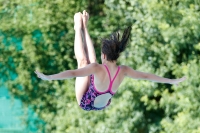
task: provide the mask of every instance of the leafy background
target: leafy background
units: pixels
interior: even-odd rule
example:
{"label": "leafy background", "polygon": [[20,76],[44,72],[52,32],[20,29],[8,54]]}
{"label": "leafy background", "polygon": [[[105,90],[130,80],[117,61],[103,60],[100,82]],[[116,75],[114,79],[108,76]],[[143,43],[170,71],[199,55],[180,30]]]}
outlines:
{"label": "leafy background", "polygon": [[[0,67],[1,85],[6,85],[13,97],[19,98],[23,103],[25,109],[29,108],[33,109],[39,119],[33,121],[37,126],[37,133],[74,133],[135,133],[196,133],[200,132],[200,63],[200,0],[112,0],[108,1],[98,0],[90,0],[86,1],[76,0],[56,0],[52,1],[46,0],[0,0]],[[88,26],[90,34],[93,40],[99,63],[100,63],[100,53],[101,39],[110,35],[113,31],[122,30],[128,25],[132,24],[132,31],[131,40],[126,50],[121,56],[118,62],[121,64],[127,65],[137,70],[152,73],[169,78],[178,78],[186,75],[187,80],[177,86],[173,86],[165,84],[160,84],[147,81],[142,81],[127,79],[123,82],[114,98],[110,107],[102,111],[93,111],[87,112],[80,109],[76,102],[74,88],[74,79],[59,81],[52,81],[48,82],[38,79],[34,73],[36,69],[41,71],[47,74],[51,74],[70,69],[75,69],[77,64],[74,55],[73,44],[74,40],[73,19],[73,14],[85,9],[90,13],[90,18]],[[31,120],[27,120],[25,124],[29,125]]]}

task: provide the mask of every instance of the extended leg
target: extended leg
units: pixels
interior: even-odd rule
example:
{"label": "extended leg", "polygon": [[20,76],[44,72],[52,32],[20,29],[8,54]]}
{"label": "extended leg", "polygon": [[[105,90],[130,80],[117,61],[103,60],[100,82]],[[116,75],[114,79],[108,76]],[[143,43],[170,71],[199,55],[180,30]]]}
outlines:
{"label": "extended leg", "polygon": [[[85,53],[82,37],[82,14],[80,13],[76,13],[74,17],[74,21],[75,25],[74,27],[75,31],[75,37],[74,46],[74,50],[78,65],[78,68],[80,68],[84,67],[88,64],[88,60],[86,55],[86,51]],[[82,97],[87,90],[88,88],[89,82],[89,78],[88,76],[86,77],[77,77],[75,83],[75,89],[77,101],[80,106],[80,102]]]}
{"label": "extended leg", "polygon": [[84,39],[86,43],[87,48],[86,52],[87,50],[87,54],[89,59],[89,63],[95,63],[96,61],[96,56],[93,44],[87,29],[87,24],[89,17],[89,15],[84,9],[82,17],[83,19],[83,26],[84,38],[86,39]]}

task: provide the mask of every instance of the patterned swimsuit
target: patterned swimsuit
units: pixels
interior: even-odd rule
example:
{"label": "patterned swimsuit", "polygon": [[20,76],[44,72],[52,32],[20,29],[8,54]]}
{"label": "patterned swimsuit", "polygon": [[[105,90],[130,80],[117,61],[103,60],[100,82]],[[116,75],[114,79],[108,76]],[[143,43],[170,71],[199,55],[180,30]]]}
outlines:
{"label": "patterned swimsuit", "polygon": [[99,96],[104,94],[108,93],[112,94],[110,95],[113,96],[115,93],[113,93],[111,89],[112,89],[112,85],[120,69],[119,65],[118,68],[118,69],[113,79],[114,80],[111,80],[111,76],[107,66],[105,65],[104,65],[107,71],[109,76],[110,82],[109,88],[104,92],[100,92],[95,88],[94,81],[94,75],[90,75],[90,83],[89,87],[87,91],[83,96],[80,103],[80,107],[84,110],[88,111],[93,110],[101,110],[105,108],[110,105],[111,101],[111,98],[113,97],[110,98],[106,106],[100,108],[94,107],[94,104],[95,98]]}

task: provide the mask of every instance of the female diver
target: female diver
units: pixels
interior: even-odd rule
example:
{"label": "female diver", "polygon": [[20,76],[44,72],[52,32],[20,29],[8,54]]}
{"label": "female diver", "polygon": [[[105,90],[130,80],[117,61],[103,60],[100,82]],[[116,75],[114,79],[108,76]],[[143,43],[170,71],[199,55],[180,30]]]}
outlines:
{"label": "female diver", "polygon": [[76,77],[75,86],[76,99],[81,108],[88,111],[93,110],[101,110],[110,105],[111,99],[116,92],[119,86],[122,82],[125,77],[129,77],[135,79],[141,79],[148,80],[161,83],[176,84],[185,80],[185,77],[178,79],[170,79],[157,76],[153,74],[141,72],[135,70],[127,66],[123,65],[117,66],[116,62],[121,52],[123,52],[125,49],[130,36],[131,31],[131,27],[126,28],[122,35],[121,40],[118,32],[114,33],[107,39],[102,39],[101,58],[102,64],[98,64],[96,61],[96,57],[94,47],[87,29],[87,23],[89,18],[89,14],[84,10],[83,13],[76,13],[74,16],[74,27],[75,33],[74,50],[78,65],[78,69],[74,70],[67,70],[63,72],[57,74],[51,75],[45,75],[37,71],[35,71],[38,77],[44,80],[61,80]]}

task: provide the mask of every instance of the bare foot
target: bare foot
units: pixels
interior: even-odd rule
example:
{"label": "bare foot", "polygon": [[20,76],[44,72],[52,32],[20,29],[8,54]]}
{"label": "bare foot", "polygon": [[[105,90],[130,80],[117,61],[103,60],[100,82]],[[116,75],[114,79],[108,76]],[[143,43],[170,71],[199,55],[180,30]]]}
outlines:
{"label": "bare foot", "polygon": [[79,13],[75,13],[74,18],[74,30],[81,30],[83,26],[82,27],[83,23],[82,18],[82,13],[78,12]]}
{"label": "bare foot", "polygon": [[89,19],[89,14],[84,10],[82,15],[83,23],[83,28],[87,28],[87,23]]}

